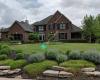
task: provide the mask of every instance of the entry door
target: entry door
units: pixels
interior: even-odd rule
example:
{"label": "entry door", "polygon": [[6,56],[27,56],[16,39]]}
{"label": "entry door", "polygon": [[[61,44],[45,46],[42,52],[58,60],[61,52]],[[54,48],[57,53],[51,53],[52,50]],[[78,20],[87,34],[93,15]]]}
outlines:
{"label": "entry door", "polygon": [[42,41],[46,40],[45,39],[45,35],[44,34],[40,34],[39,36],[39,40]]}

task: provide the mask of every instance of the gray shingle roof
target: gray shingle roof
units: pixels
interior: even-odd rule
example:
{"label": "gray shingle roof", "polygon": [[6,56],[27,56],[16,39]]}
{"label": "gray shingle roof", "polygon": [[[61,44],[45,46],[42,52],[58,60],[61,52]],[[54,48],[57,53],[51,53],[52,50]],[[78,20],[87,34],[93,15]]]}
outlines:
{"label": "gray shingle roof", "polygon": [[53,15],[51,15],[46,18],[40,21],[34,23],[33,25],[36,25],[34,26],[39,25],[46,25],[50,19],[51,19]]}
{"label": "gray shingle roof", "polygon": [[82,31],[82,29],[78,27],[73,24],[72,23],[72,27],[71,32],[78,32]]}
{"label": "gray shingle roof", "polygon": [[33,32],[33,29],[31,25],[26,22],[20,21],[22,22],[17,21],[17,22],[25,31],[29,32]]}
{"label": "gray shingle roof", "polygon": [[1,30],[0,28],[0,32],[3,33],[10,31],[9,30],[9,28],[2,28]]}
{"label": "gray shingle roof", "polygon": [[[29,32],[33,32],[33,28],[32,25],[31,25],[26,22],[20,21],[22,22],[17,21],[13,22],[16,23],[20,25],[20,27],[21,27],[25,30],[23,31]],[[10,27],[9,28],[5,28],[0,30],[0,32],[8,32]]]}

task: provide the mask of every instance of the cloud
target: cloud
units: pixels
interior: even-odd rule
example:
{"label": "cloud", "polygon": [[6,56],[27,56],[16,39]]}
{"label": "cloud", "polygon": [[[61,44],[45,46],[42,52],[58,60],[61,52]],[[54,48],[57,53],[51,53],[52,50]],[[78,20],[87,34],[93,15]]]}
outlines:
{"label": "cloud", "polygon": [[80,26],[83,18],[86,14],[91,15],[89,14],[94,15],[96,15],[100,13],[100,4],[99,6],[100,0],[51,0],[53,1],[49,0],[0,0],[0,27],[9,27],[15,20],[19,20],[19,21],[27,19],[32,23],[36,21],[38,21],[50,15],[55,14],[53,13],[57,10],[61,11],[64,15],[70,19],[75,25]]}

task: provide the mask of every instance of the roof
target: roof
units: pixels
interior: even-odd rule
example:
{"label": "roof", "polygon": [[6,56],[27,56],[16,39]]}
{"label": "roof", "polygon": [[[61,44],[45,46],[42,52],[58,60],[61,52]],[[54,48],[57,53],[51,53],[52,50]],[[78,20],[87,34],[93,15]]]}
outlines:
{"label": "roof", "polygon": [[31,25],[26,22],[22,21],[21,22],[17,21],[17,22],[25,31],[29,32],[33,32],[33,29]]}
{"label": "roof", "polygon": [[[17,21],[15,21],[14,24],[16,24],[16,23],[20,25],[20,27],[21,27],[25,30],[23,31],[29,32],[33,32],[33,29],[31,25],[26,22],[22,21],[21,22]],[[9,28],[13,27],[12,26],[8,28],[1,29],[0,32],[4,33],[9,31]]]}
{"label": "roof", "polygon": [[54,15],[51,15],[42,20],[34,23],[33,25],[36,25],[34,26],[39,25],[46,25],[48,22],[53,16]]}
{"label": "roof", "polygon": [[0,32],[4,33],[9,31],[9,28],[2,28],[1,30],[0,28]]}
{"label": "roof", "polygon": [[82,29],[78,27],[73,24],[72,23],[72,27],[71,32],[78,32],[82,31]]}

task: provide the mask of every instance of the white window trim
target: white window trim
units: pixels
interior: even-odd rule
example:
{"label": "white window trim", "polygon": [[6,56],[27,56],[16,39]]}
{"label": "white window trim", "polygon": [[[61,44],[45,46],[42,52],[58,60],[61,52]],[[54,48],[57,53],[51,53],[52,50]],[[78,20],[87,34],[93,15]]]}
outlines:
{"label": "white window trim", "polygon": [[39,26],[39,31],[44,31],[44,26]]}
{"label": "white window trim", "polygon": [[62,23],[60,25],[60,29],[66,29],[66,24]]}
{"label": "white window trim", "polygon": [[[42,40],[39,40],[39,41],[44,41],[45,39],[45,34],[41,33],[43,34],[39,34],[39,36],[42,36]],[[44,40],[43,40],[43,36],[44,36]]]}

